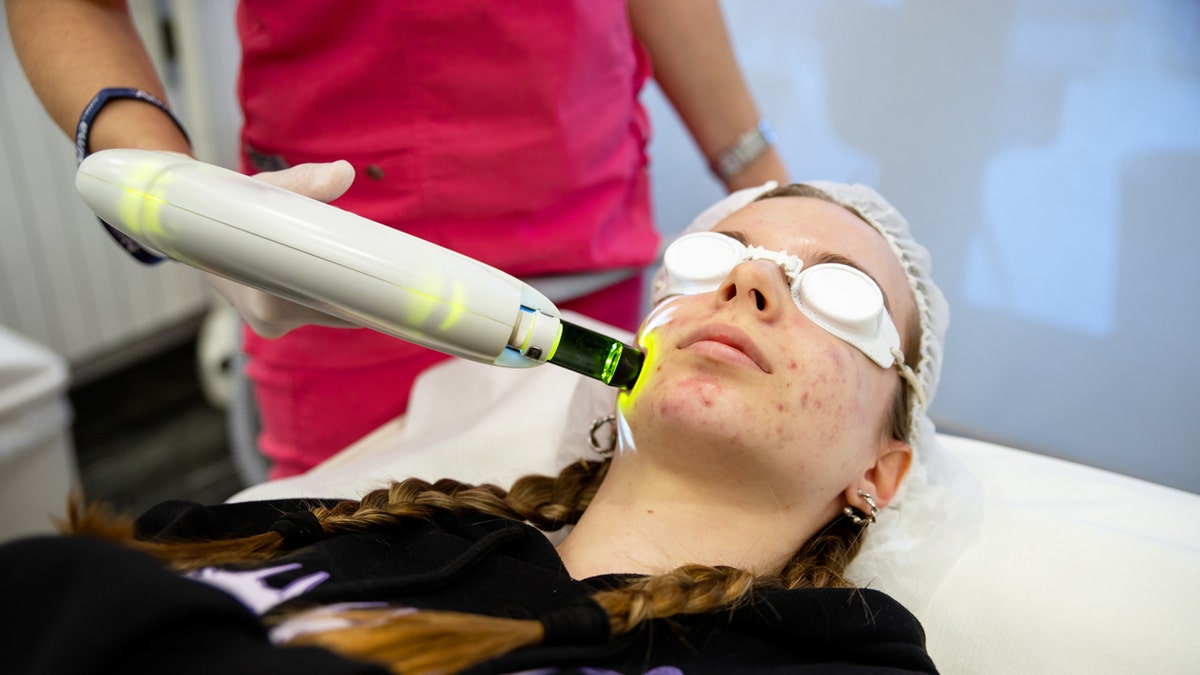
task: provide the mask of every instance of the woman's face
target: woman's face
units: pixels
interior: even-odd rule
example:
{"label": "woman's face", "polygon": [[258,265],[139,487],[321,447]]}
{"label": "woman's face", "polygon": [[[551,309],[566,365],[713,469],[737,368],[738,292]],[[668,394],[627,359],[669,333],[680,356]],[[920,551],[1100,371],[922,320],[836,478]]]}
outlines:
{"label": "woman's face", "polygon": [[[674,470],[704,474],[736,488],[738,482],[769,493],[782,506],[795,505],[800,494],[833,499],[870,471],[877,457],[893,443],[885,419],[901,381],[896,368],[883,369],[857,349],[816,325],[795,306],[784,270],[770,261],[756,260],[737,265],[715,292],[669,298],[655,307],[645,320],[638,338],[647,351],[647,361],[637,386],[620,404],[639,456],[651,448],[675,448],[654,453],[653,461],[669,462]],[[745,243],[798,256],[807,267],[835,256],[851,262],[878,282],[900,335],[905,334],[914,304],[903,270],[883,238],[856,215],[833,203],[808,197],[778,197],[752,203],[721,222],[713,231],[731,234]]]}

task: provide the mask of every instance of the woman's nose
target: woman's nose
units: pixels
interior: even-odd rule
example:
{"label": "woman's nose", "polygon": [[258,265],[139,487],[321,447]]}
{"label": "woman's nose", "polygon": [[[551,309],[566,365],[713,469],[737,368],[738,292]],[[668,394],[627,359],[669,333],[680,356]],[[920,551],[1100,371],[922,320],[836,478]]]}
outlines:
{"label": "woman's nose", "polygon": [[718,304],[732,303],[736,306],[755,312],[759,319],[769,320],[777,317],[783,310],[783,302],[790,301],[790,290],[784,282],[783,274],[778,265],[767,260],[752,260],[736,265],[715,292]]}

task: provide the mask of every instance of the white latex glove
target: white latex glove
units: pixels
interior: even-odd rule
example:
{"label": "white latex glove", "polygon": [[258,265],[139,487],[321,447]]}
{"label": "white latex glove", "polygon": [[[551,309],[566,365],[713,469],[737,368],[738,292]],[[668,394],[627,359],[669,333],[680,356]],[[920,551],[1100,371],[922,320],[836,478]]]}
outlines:
{"label": "white latex glove", "polygon": [[[248,286],[206,272],[209,283],[237,309],[238,313],[256,333],[266,338],[277,338],[303,325],[318,325],[336,327],[354,327],[355,324]],[[324,202],[331,201],[344,194],[354,180],[354,169],[348,161],[340,160],[335,162],[302,164],[279,171],[258,173],[254,178]]]}

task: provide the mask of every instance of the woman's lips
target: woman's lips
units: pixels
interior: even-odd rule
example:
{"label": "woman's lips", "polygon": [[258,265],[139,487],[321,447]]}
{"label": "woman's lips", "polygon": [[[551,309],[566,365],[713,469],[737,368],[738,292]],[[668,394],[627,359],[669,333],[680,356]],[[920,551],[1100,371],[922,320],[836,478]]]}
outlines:
{"label": "woman's lips", "polygon": [[715,359],[754,366],[766,373],[772,372],[768,359],[754,341],[742,329],[729,325],[710,325],[699,329],[690,334],[680,344],[680,348],[700,353]]}

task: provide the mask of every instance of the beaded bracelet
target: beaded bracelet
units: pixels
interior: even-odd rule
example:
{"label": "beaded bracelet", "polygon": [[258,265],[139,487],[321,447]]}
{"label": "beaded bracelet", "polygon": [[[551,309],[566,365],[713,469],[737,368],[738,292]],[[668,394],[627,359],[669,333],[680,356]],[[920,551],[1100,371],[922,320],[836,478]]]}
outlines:
{"label": "beaded bracelet", "polygon": [[[108,103],[114,100],[126,99],[139,100],[157,107],[166,114],[179,129],[190,146],[190,139],[182,123],[170,110],[166,104],[153,95],[143,90],[131,88],[104,88],[97,93],[85,107],[76,126],[75,135],[75,150],[77,166],[89,155],[89,140],[91,128],[95,118]],[[156,264],[166,259],[145,248],[128,236],[98,218],[109,234],[125,251],[144,264]]]}

